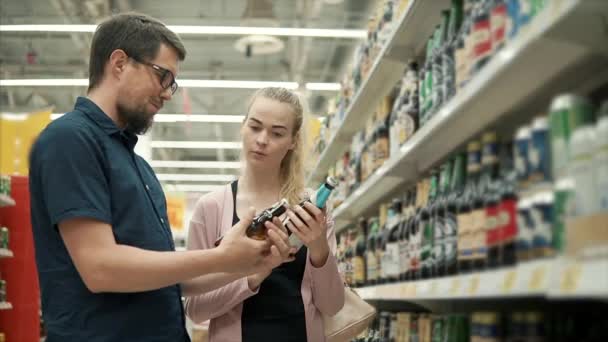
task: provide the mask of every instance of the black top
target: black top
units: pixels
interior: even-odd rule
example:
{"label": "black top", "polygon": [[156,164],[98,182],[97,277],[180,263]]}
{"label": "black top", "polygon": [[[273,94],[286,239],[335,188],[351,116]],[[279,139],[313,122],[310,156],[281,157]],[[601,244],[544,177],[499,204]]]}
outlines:
{"label": "black top", "polygon": [[161,186],[149,164],[133,152],[138,138],[130,132],[120,130],[104,112],[90,100],[79,97],[73,111],[50,123],[33,145],[30,158],[30,176],[31,216],[40,286],[43,316],[48,330],[48,342],[189,341],[185,328],[180,288],[176,285],[157,290],[133,293],[92,293],[85,286],[70,257],[57,228],[59,223],[71,218],[89,218],[110,224],[117,243],[155,251],[174,251],[174,245],[168,221],[165,198]]}
{"label": "black top", "polygon": [[[307,249],[304,245],[296,254],[294,262],[284,263],[276,268],[272,272],[262,283],[257,294],[244,301],[241,320],[242,324],[242,342],[264,342],[268,341],[295,342],[306,342],[307,338],[304,306],[301,294],[302,280],[306,264]],[[234,181],[231,185],[234,203],[233,220],[233,226],[240,221],[236,212],[236,198],[238,187],[238,181]]]}

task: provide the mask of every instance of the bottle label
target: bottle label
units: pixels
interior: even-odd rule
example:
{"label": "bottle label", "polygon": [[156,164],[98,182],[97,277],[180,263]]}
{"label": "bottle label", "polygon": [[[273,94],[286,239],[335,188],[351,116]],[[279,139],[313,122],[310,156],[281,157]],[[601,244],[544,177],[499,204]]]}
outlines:
{"label": "bottle label", "polygon": [[386,271],[384,263],[384,251],[380,250],[377,246],[376,254],[377,270],[377,278],[381,279],[386,277]]}
{"label": "bottle label", "polygon": [[367,255],[367,276],[369,281],[373,281],[377,280],[377,262],[376,257],[374,252],[368,252]]}
{"label": "bottle label", "polygon": [[553,174],[555,179],[563,177],[567,174],[568,160],[569,159],[567,147],[567,143],[563,137],[557,137],[555,136],[552,138],[551,155],[553,166]]}
{"label": "bottle label", "polygon": [[444,224],[445,232],[445,252],[445,259],[447,264],[453,264],[457,258],[457,222],[454,214],[448,213],[445,218],[445,226]]}
{"label": "bottle label", "polygon": [[477,20],[476,20],[473,26],[471,40],[472,38],[474,63],[476,63],[481,60],[485,58],[489,57],[492,51],[492,42],[491,29],[490,18],[487,16],[485,16]]}
{"label": "bottle label", "polygon": [[443,102],[443,83],[444,81],[442,71],[443,71],[442,66],[442,61],[441,54],[438,54],[439,57],[435,59],[432,65],[434,86],[433,87],[433,104],[434,108],[438,108]]}
{"label": "bottle label", "polygon": [[486,233],[485,229],[486,221],[485,209],[481,209],[477,209],[472,211],[472,219],[474,228],[473,229],[472,234],[473,232],[472,249],[477,253],[483,253],[486,248],[485,244],[486,238]]}
{"label": "bottle label", "polygon": [[574,190],[574,215],[577,216],[589,215],[597,211],[598,207],[598,203],[596,203],[595,186],[594,173],[591,155],[585,155],[578,157],[573,157],[570,163],[570,175],[573,180],[575,185]]}
{"label": "bottle label", "polygon": [[529,151],[530,171],[530,177],[532,182],[549,181],[550,177],[548,149],[547,143],[548,143],[548,130],[535,130],[532,134],[532,138]]}
{"label": "bottle label", "polygon": [[486,209],[486,224],[485,228],[487,236],[486,243],[489,246],[493,246],[497,245],[500,241],[500,232],[501,232],[499,224],[498,211],[498,206],[491,206]]}
{"label": "bottle label", "polygon": [[387,262],[387,276],[393,278],[398,277],[400,273],[400,267],[401,269],[400,260],[400,247],[398,242],[392,242],[387,244],[385,253]]}
{"label": "bottle label", "polygon": [[440,267],[444,264],[445,260],[445,253],[444,255],[445,245],[444,224],[443,219],[437,217],[434,221],[434,235],[433,254],[433,258],[436,265]]}
{"label": "bottle label", "polygon": [[516,201],[512,199],[503,201],[500,207],[498,217],[498,224],[501,231],[500,236],[500,241],[503,242],[513,241],[517,237],[518,233],[517,211],[516,206]]}
{"label": "bottle label", "polygon": [[600,151],[596,154],[594,162],[595,162],[596,178],[597,185],[596,188],[596,193],[598,194],[598,198],[597,202],[601,211],[605,211],[608,210],[608,146],[603,146],[605,147],[598,150]]}
{"label": "bottle label", "polygon": [[553,233],[552,230],[552,217],[553,207],[552,203],[547,205],[535,205],[531,211],[531,216],[534,223],[534,227],[533,248],[547,248],[552,246]]}
{"label": "bottle label", "polygon": [[407,241],[403,240],[399,242],[399,246],[400,260],[401,260],[400,265],[400,274],[405,274],[408,270],[410,261],[409,260],[409,254],[408,245]]}
{"label": "bottle label", "polygon": [[522,252],[528,251],[532,247],[534,235],[534,222],[531,214],[531,210],[527,209],[519,210],[518,209],[517,216],[518,233],[517,240],[517,251]]}
{"label": "bottle label", "polygon": [[454,74],[455,78],[455,89],[458,89],[462,87],[466,81],[466,77],[465,75],[467,67],[466,68],[467,60],[466,49],[463,47],[456,49],[454,55],[455,70]]}
{"label": "bottle label", "polygon": [[507,23],[508,17],[507,11],[507,7],[505,3],[502,3],[494,7],[491,14],[492,45],[493,50],[496,50],[501,47],[504,43],[506,37]]}
{"label": "bottle label", "polygon": [[354,277],[355,283],[359,284],[365,282],[365,265],[363,257],[359,256],[355,256],[353,264],[354,268]]}
{"label": "bottle label", "polygon": [[469,233],[469,232],[471,228],[471,222],[470,217],[471,217],[469,213],[464,213],[462,214],[458,214],[457,217],[458,235]]}

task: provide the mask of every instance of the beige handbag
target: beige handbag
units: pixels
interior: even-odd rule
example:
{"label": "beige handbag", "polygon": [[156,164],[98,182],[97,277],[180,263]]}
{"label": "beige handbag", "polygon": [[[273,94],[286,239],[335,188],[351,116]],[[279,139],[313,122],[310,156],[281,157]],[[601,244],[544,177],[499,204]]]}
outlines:
{"label": "beige handbag", "polygon": [[376,314],[376,309],[371,305],[362,299],[354,290],[345,285],[345,300],[343,308],[335,315],[330,317],[326,315],[323,315],[325,334],[327,342],[346,342],[350,341],[357,336],[367,328],[374,318]]}

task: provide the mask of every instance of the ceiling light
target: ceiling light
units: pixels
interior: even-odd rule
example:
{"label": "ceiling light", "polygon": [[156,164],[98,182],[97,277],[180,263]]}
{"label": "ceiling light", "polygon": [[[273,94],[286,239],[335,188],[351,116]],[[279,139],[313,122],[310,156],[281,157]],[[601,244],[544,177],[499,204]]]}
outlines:
{"label": "ceiling light", "polygon": [[[337,38],[358,39],[365,39],[368,33],[364,30],[338,29],[295,28],[256,27],[238,26],[197,26],[175,25],[168,25],[169,29],[178,34],[215,35],[261,35],[280,36],[303,37]],[[0,25],[0,32],[68,32],[93,33],[96,29],[96,25]]]}
{"label": "ceiling light", "polygon": [[85,78],[81,79],[0,79],[0,86],[88,86],[89,80]]}
{"label": "ceiling light", "polygon": [[306,83],[304,87],[308,90],[331,91],[338,91],[342,88],[340,83]]}
{"label": "ceiling light", "polygon": [[220,174],[157,174],[158,181],[218,181],[227,182],[235,180],[237,176],[236,175]]}
{"label": "ceiling light", "polygon": [[152,141],[150,144],[152,148],[171,148],[194,149],[241,149],[241,142],[232,142],[210,141]]}
{"label": "ceiling light", "polygon": [[[281,87],[294,90],[299,87],[298,82],[284,82],[262,81],[221,80],[203,80],[179,79],[176,81],[182,88],[222,88],[245,89],[257,89],[267,87]],[[0,86],[8,87],[9,86],[88,86],[89,82],[88,79],[83,78],[81,79],[0,79]]]}
{"label": "ceiling light", "polygon": [[262,81],[250,81],[228,80],[198,80],[178,79],[176,81],[180,87],[195,88],[227,88],[250,89],[257,89],[267,87],[281,87],[289,89],[297,89],[299,85],[297,82],[284,82]]}
{"label": "ceiling light", "polygon": [[197,184],[170,184],[163,187],[167,190],[165,191],[180,192],[208,192],[220,189],[226,185]]}
{"label": "ceiling light", "polygon": [[199,114],[157,114],[153,117],[155,122],[206,122],[229,123],[242,123],[245,117],[244,115],[221,115]]}
{"label": "ceiling light", "polygon": [[242,166],[240,162],[229,162],[207,161],[173,161],[157,160],[153,160],[149,162],[152,167],[161,168],[189,168],[212,169],[238,169]]}
{"label": "ceiling light", "polygon": [[[245,117],[244,115],[225,115],[203,114],[157,114],[153,117],[155,122],[204,122],[227,123],[242,123]],[[64,115],[63,113],[51,113],[51,120],[55,120],[60,117]],[[25,116],[30,113],[9,113],[15,115],[21,115]]]}

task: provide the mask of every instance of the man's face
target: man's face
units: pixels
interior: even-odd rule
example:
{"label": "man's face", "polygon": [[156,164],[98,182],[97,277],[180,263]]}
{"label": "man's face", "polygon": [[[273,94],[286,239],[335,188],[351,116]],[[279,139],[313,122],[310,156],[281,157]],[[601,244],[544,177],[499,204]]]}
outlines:
{"label": "man's face", "polygon": [[[131,58],[128,64],[128,74],[121,83],[117,106],[119,119],[126,125],[126,129],[136,134],[143,134],[149,129],[152,124],[154,115],[162,108],[165,101],[171,100],[172,96],[171,84],[166,80],[177,75],[178,69],[178,56],[175,50],[161,43],[159,51],[155,59],[148,61],[137,61]],[[166,89],[160,81],[165,81],[165,85],[170,84]],[[168,71],[173,75],[167,75]]]}

